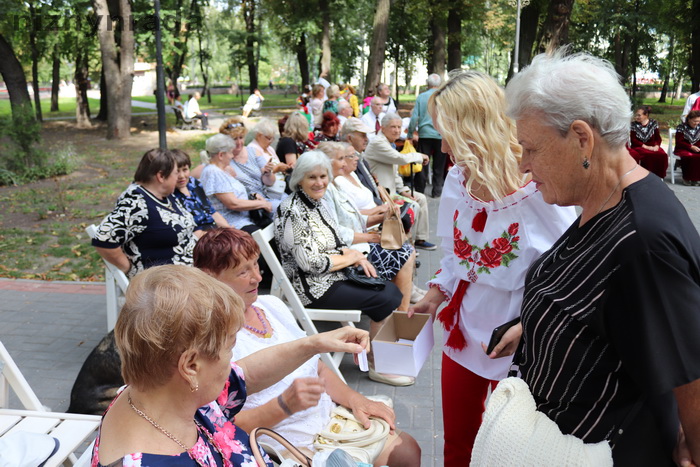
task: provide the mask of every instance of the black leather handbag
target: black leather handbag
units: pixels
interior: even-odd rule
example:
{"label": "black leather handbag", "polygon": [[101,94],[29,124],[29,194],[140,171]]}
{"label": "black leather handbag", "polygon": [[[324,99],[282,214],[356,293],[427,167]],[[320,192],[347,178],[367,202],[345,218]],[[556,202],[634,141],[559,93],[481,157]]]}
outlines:
{"label": "black leather handbag", "polygon": [[345,273],[348,280],[359,285],[370,289],[379,291],[385,289],[385,280],[378,276],[377,278],[365,275],[363,268],[354,266],[345,268]]}

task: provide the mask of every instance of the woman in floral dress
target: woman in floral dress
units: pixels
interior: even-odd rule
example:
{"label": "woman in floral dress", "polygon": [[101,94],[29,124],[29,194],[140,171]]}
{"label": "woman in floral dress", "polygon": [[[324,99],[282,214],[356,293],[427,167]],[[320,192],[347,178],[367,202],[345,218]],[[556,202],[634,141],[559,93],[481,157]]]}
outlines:
{"label": "woman in floral dress", "polygon": [[575,219],[574,209],[546,205],[537,188],[537,183],[523,176],[518,169],[521,151],[516,139],[514,123],[506,116],[503,91],[489,76],[476,72],[463,72],[452,77],[430,97],[429,110],[436,128],[443,136],[442,151],[450,155],[454,165],[447,175],[440,204],[437,235],[441,237],[444,255],[439,270],[429,283],[430,291],[411,311],[435,314],[441,303],[450,302],[437,317],[444,327],[442,374],[443,415],[445,436],[444,461],[446,467],[461,466],[471,457],[472,446],[481,421],[488,388],[506,376],[511,358],[493,359],[514,354],[521,326],[515,325],[488,356],[485,350],[493,329],[519,316],[526,272],[531,263],[550,247]]}
{"label": "woman in floral dress", "polygon": [[[332,351],[359,352],[369,344],[366,331],[346,327],[260,351],[232,364],[232,349],[244,320],[242,299],[228,287],[195,268],[176,265],[153,267],[137,275],[131,282],[115,330],[115,339],[122,361],[122,374],[127,385],[116,397],[105,414],[93,449],[92,466],[124,466],[145,467],[168,466],[198,466],[219,467],[242,466],[259,467],[253,457],[247,433],[234,424],[233,419],[245,402],[247,392],[254,393],[275,383],[317,353]],[[266,466],[273,466],[265,455]]]}

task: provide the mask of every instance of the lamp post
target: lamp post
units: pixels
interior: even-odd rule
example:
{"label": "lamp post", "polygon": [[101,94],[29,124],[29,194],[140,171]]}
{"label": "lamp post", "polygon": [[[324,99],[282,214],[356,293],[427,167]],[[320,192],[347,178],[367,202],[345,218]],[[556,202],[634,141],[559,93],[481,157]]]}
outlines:
{"label": "lamp post", "polygon": [[519,70],[519,58],[520,28],[521,8],[528,5],[530,0],[517,0],[516,7],[517,8],[516,19],[515,45],[514,53],[513,74],[517,73]]}
{"label": "lamp post", "polygon": [[160,149],[167,149],[166,130],[166,122],[164,98],[165,92],[165,86],[162,55],[161,27],[160,10],[160,0],[154,0],[155,19],[156,27],[156,37],[155,35],[156,45],[156,103],[158,119],[159,145]]}

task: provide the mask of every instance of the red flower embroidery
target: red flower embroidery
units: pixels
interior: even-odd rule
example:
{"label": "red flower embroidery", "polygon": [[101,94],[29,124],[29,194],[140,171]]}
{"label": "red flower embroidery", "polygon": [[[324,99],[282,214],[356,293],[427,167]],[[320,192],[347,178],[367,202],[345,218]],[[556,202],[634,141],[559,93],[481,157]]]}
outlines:
{"label": "red flower embroidery", "polygon": [[479,265],[484,266],[488,268],[495,268],[501,265],[502,254],[499,251],[493,248],[487,247],[482,249],[480,253],[480,258]]}
{"label": "red flower embroidery", "polygon": [[474,217],[472,223],[472,229],[477,232],[483,232],[488,216],[484,209],[481,209]]}
{"label": "red flower embroidery", "polygon": [[456,222],[458,218],[459,211],[457,210],[455,210],[453,218],[453,222]]}
{"label": "red flower embroidery", "polygon": [[512,242],[517,242],[521,239],[520,238],[519,236],[516,236],[512,238],[511,241]]}
{"label": "red flower embroidery", "polygon": [[504,255],[512,251],[512,247],[508,239],[500,237],[493,240],[492,244],[493,248],[503,255]]}
{"label": "red flower embroidery", "polygon": [[458,241],[462,238],[463,238],[463,235],[460,229],[456,227],[454,227],[453,232],[453,238],[455,242]]}
{"label": "red flower embroidery", "polygon": [[463,240],[459,239],[455,239],[454,245],[454,249],[455,255],[461,259],[466,260],[471,257],[472,250],[472,246],[467,242]]}
{"label": "red flower embroidery", "polygon": [[512,236],[516,235],[518,232],[519,228],[519,224],[517,223],[512,223],[508,228],[508,234]]}

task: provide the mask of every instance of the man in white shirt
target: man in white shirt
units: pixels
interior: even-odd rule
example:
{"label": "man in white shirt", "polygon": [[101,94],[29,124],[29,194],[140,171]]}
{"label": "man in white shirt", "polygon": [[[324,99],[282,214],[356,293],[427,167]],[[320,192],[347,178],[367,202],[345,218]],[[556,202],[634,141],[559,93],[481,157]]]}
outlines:
{"label": "man in white shirt", "polygon": [[436,250],[436,245],[428,242],[429,232],[429,214],[427,200],[424,194],[416,191],[412,193],[408,187],[404,186],[401,178],[398,173],[398,165],[419,162],[426,166],[429,162],[428,156],[420,153],[414,153],[402,154],[395,149],[395,141],[401,136],[402,128],[402,119],[395,113],[388,113],[381,119],[381,132],[373,139],[368,144],[364,154],[372,172],[377,178],[379,184],[388,190],[391,195],[396,193],[412,200],[417,206],[414,228],[415,232],[415,247],[427,250]]}
{"label": "man in white shirt", "polygon": [[259,110],[262,106],[262,101],[265,101],[263,96],[258,88],[256,88],[247,100],[243,108],[242,116],[247,118],[253,110]]}
{"label": "man in white shirt", "polygon": [[368,138],[371,140],[381,131],[381,121],[385,114],[382,109],[383,107],[383,101],[380,97],[376,96],[371,100],[371,106],[370,111],[364,114],[360,120],[372,131],[368,134]]}
{"label": "man in white shirt", "polygon": [[690,95],[687,99],[681,117],[681,122],[685,122],[686,117],[688,113],[692,110],[700,110],[700,103],[698,103],[698,98],[700,98],[700,91]]}
{"label": "man in white shirt", "polygon": [[209,130],[208,125],[208,117],[206,113],[202,113],[198,104],[198,100],[201,98],[201,94],[199,92],[195,92],[191,97],[188,102],[186,106],[186,116],[188,120],[192,120],[197,119],[201,120],[202,130]]}

